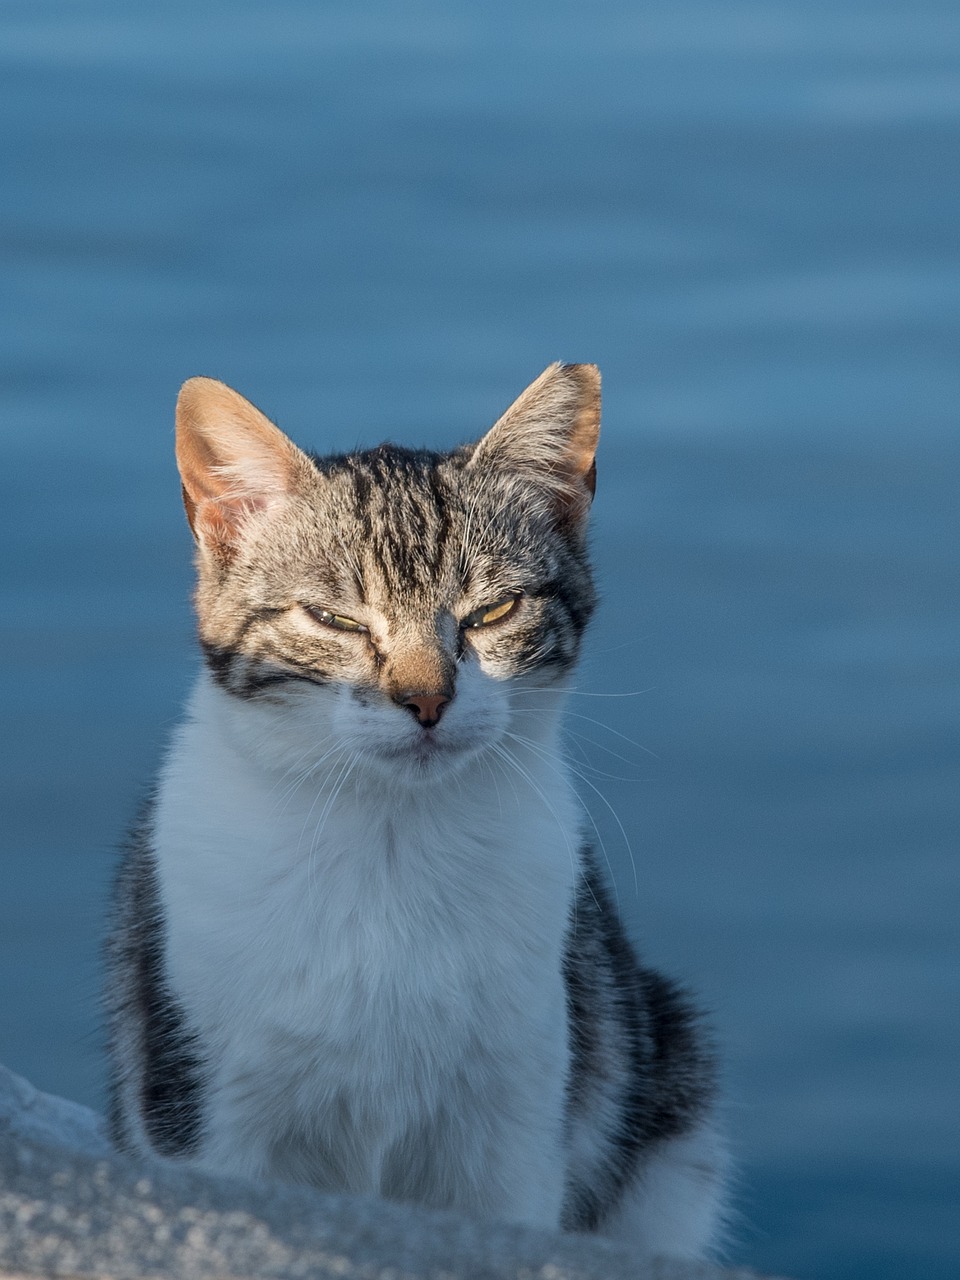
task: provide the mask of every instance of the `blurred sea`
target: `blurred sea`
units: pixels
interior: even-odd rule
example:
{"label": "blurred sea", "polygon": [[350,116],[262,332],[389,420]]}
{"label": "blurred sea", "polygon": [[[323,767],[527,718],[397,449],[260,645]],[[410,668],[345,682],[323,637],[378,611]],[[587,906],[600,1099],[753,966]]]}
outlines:
{"label": "blurred sea", "polygon": [[571,746],[627,912],[648,956],[705,994],[723,1048],[741,1190],[732,1258],[807,1280],[947,1280],[960,1270],[960,997],[958,471],[960,460],[960,7],[842,0],[567,4],[277,0],[270,3],[6,0],[0,16],[0,528],[3,547],[0,931],[0,1060],[46,1089],[102,1104],[97,952],[113,855],[191,682],[190,549],[172,457],[172,405],[180,381],[199,372],[231,381],[305,445],[322,451],[385,439],[445,446],[479,433],[550,359],[598,361],[605,375],[605,423],[593,539],[604,601],[570,717]]}

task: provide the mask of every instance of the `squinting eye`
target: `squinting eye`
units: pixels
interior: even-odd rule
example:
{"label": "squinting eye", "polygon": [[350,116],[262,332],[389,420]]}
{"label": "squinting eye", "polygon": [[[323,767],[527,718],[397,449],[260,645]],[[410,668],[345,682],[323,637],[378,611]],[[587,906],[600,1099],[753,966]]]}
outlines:
{"label": "squinting eye", "polygon": [[366,633],[368,628],[352,619],[321,608],[307,607],[307,612],[318,622],[327,627],[343,631]]}
{"label": "squinting eye", "polygon": [[496,603],[486,605],[468,615],[461,622],[461,629],[473,629],[487,626],[500,621],[504,619],[512,613],[518,604],[519,597],[514,596]]}

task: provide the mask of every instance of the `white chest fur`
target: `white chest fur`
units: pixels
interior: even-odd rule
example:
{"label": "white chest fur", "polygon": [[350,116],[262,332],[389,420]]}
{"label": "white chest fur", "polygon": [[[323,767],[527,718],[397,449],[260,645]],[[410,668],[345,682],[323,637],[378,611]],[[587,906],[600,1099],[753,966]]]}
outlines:
{"label": "white chest fur", "polygon": [[155,832],[160,894],[167,925],[169,978],[210,1064],[204,1161],[242,1174],[273,1174],[336,1189],[369,1191],[555,1225],[562,1191],[561,1133],[567,1050],[561,958],[576,868],[577,807],[568,782],[542,751],[527,751],[508,775],[504,763],[476,761],[456,775],[415,789],[390,789],[361,770],[299,780],[268,772],[231,744],[215,705],[224,696],[203,681],[162,777]]}

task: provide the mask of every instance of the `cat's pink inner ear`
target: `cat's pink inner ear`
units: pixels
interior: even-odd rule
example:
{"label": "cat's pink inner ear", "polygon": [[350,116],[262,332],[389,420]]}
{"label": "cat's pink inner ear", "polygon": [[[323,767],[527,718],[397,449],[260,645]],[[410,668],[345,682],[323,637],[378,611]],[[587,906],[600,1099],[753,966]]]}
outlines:
{"label": "cat's pink inner ear", "polygon": [[600,430],[600,374],[596,364],[550,364],[507,410],[477,446],[472,464],[481,462],[510,468],[540,482],[553,496],[557,511],[566,518],[584,519],[596,488],[595,456]]}
{"label": "cat's pink inner ear", "polygon": [[222,382],[198,376],[185,382],[178,397],[176,415],[176,453],[187,517],[198,544],[221,560],[229,560],[237,546],[244,522],[253,514],[285,501],[297,488],[306,460],[298,448],[250,402]]}

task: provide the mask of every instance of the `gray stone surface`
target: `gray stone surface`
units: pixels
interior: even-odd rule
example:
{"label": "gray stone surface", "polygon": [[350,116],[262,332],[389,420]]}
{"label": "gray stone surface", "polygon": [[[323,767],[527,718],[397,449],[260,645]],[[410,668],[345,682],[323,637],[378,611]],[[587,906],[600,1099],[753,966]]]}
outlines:
{"label": "gray stone surface", "polygon": [[252,1184],[208,1176],[171,1164],[139,1162],[111,1152],[99,1117],[76,1104],[42,1094],[0,1067],[0,1277],[175,1277],[179,1280],[252,1277],[286,1280],[331,1277],[341,1280],[507,1280],[640,1280],[641,1276],[665,1280],[744,1280],[752,1273],[665,1265],[642,1269],[626,1250],[592,1238],[557,1235],[391,1204],[371,1198],[327,1196],[292,1187]]}
{"label": "gray stone surface", "polygon": [[43,1093],[0,1064],[0,1136],[14,1134],[19,1138],[54,1147],[80,1151],[93,1156],[109,1156],[112,1150],[107,1137],[104,1119],[84,1106]]}

